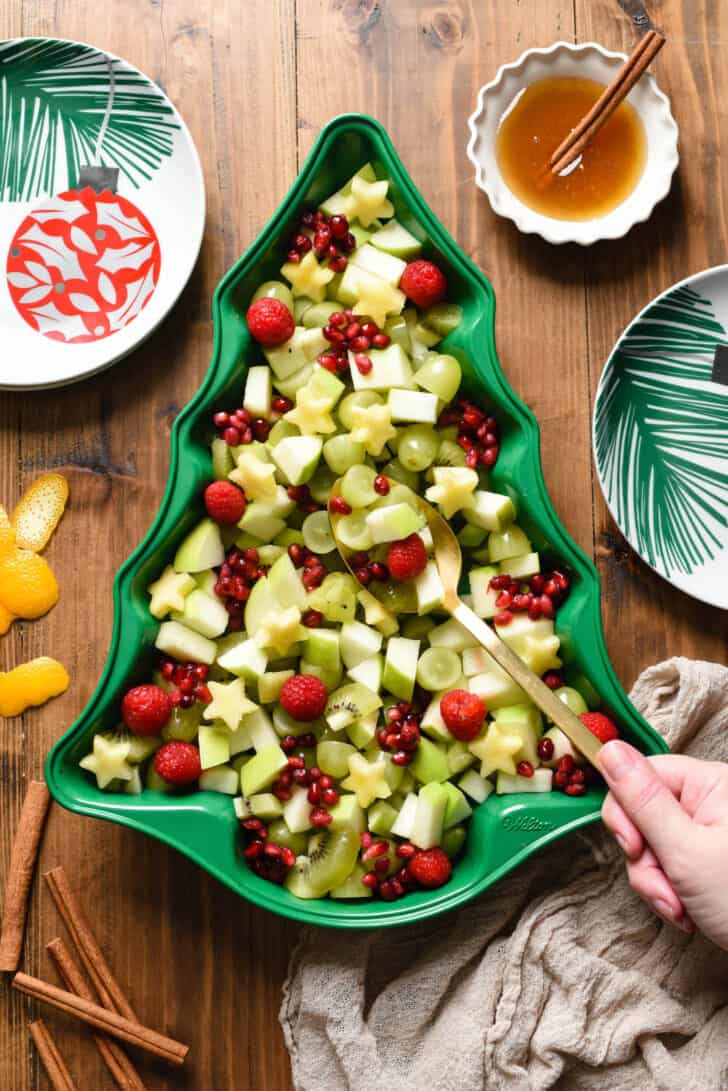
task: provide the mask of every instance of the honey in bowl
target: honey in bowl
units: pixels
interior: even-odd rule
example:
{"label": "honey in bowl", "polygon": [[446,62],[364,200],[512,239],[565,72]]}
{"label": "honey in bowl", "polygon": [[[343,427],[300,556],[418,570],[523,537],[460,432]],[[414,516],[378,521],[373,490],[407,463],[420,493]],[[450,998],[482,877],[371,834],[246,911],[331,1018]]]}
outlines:
{"label": "honey in bowl", "polygon": [[554,175],[548,166],[551,155],[602,94],[605,86],[595,81],[578,77],[550,77],[531,83],[501,119],[496,142],[496,155],[503,181],[522,202],[540,214],[561,220],[588,220],[605,215],[627,198],[639,180],[645,167],[647,147],[645,130],[638,113],[629,102],[623,101],[584,149],[582,156],[562,174]]}

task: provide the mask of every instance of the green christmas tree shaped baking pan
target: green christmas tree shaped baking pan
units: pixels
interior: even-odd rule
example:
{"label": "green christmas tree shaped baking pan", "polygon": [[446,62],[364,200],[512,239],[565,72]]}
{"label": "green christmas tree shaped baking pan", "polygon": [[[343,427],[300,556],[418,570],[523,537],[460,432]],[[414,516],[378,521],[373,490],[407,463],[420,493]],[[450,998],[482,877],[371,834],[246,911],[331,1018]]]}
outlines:
{"label": "green christmas tree shaped baking pan", "polygon": [[302,900],[250,873],[242,858],[231,798],[210,792],[176,796],[147,791],[138,797],[102,793],[78,766],[94,731],[115,726],[122,692],[149,675],[157,624],[148,612],[146,587],[168,563],[177,545],[203,511],[202,493],[211,476],[209,448],[212,412],[238,404],[247,362],[259,362],[258,351],[249,338],[243,313],[259,282],[277,276],[281,261],[281,238],[287,238],[302,207],[316,204],[344,183],[364,162],[371,161],[378,175],[389,178],[397,216],[446,269],[450,285],[449,298],[462,304],[464,319],[444,344],[460,360],[471,396],[493,408],[501,424],[502,449],[493,477],[493,487],[514,497],[522,524],[547,563],[567,564],[573,578],[572,592],[557,616],[567,677],[616,718],[625,737],[647,753],[661,752],[665,745],[632,707],[617,681],[606,652],[600,623],[599,580],[595,569],[564,532],[548,499],[540,467],[538,427],[532,414],[513,394],[500,368],[494,344],[494,291],[485,277],[462,253],[425,204],[379,123],[363,115],[345,115],[331,121],[321,134],[295,184],[269,225],[219,284],[213,301],[214,337],[211,367],[197,394],[180,413],[172,430],[170,479],[159,512],[145,539],[121,568],[114,584],[115,624],[107,665],[87,709],[49,754],[46,772],[49,788],[61,804],[77,813],[118,822],[156,837],[183,852],[244,897],[274,912],[316,925],[362,928],[406,923],[440,914],[473,898],[546,843],[598,819],[603,793],[592,789],[581,799],[560,794],[492,796],[475,810],[464,851],[448,884],[437,891],[416,893],[394,904],[372,899],[364,901]]}

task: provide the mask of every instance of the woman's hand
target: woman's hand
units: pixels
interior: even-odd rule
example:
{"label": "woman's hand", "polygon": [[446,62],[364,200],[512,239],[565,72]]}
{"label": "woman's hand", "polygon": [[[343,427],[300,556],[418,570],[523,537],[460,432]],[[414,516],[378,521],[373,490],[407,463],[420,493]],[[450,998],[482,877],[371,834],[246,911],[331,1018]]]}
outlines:
{"label": "woman's hand", "polygon": [[647,758],[623,741],[612,741],[601,749],[598,761],[610,789],[602,810],[603,819],[627,857],[627,872],[632,888],[660,917],[689,933],[697,928],[720,947],[728,949],[728,766],[674,754]]}

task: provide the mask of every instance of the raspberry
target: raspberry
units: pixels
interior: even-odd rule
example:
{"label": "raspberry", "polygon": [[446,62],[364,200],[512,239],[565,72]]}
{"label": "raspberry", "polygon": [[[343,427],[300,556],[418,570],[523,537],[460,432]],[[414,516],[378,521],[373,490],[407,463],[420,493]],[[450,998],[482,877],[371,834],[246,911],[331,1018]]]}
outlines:
{"label": "raspberry", "polygon": [[238,523],[246,508],[246,498],[244,493],[230,482],[221,480],[211,484],[205,489],[204,500],[208,515],[217,523],[226,525]]}
{"label": "raspberry", "polygon": [[401,278],[400,286],[407,296],[416,306],[425,308],[433,305],[443,300],[447,292],[447,281],[443,273],[438,266],[427,260],[416,260],[408,264]]}
{"label": "raspberry", "polygon": [[157,685],[149,684],[139,686],[128,691],[123,699],[121,709],[122,717],[126,725],[136,736],[154,736],[159,734],[168,721],[172,709],[172,705],[168,693]]}
{"label": "raspberry", "polygon": [[411,859],[407,867],[407,873],[409,877],[415,880],[422,886],[428,888],[435,888],[444,885],[450,878],[452,871],[452,864],[440,847],[418,851]]}
{"label": "raspberry", "polygon": [[271,297],[265,297],[255,301],[248,309],[246,316],[249,330],[253,338],[261,344],[270,347],[281,345],[292,337],[295,329],[294,318],[287,306],[280,301]]}
{"label": "raspberry", "polygon": [[459,741],[468,742],[475,738],[481,730],[487,710],[484,702],[478,695],[459,689],[450,691],[443,696],[440,702],[440,711],[446,725],[451,734]]}
{"label": "raspberry", "polygon": [[611,719],[602,713],[596,712],[588,712],[580,715],[579,717],[582,722],[597,738],[602,744],[613,740],[619,738],[619,734],[616,726]]}
{"label": "raspberry", "polygon": [[387,565],[391,576],[398,580],[410,580],[415,578],[423,572],[427,563],[427,555],[424,543],[417,533],[413,533],[406,538],[392,543],[389,547],[387,554]]}
{"label": "raspberry", "polygon": [[328,695],[327,688],[320,679],[312,675],[301,674],[293,676],[286,680],[281,690],[279,699],[284,711],[297,721],[312,721],[321,716],[326,706]]}
{"label": "raspberry", "polygon": [[154,759],[154,767],[158,775],[167,782],[175,786],[184,786],[194,783],[199,777],[201,773],[201,767],[199,751],[193,744],[175,740],[163,744],[156,753]]}

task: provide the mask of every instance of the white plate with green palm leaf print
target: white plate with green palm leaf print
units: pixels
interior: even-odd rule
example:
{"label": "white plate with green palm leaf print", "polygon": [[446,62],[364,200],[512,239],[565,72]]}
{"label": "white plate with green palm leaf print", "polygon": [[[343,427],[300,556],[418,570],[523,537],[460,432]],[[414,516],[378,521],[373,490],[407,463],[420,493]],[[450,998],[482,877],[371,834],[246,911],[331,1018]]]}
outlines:
{"label": "white plate with green palm leaf print", "polygon": [[626,539],[646,563],[675,586],[703,602],[728,610],[728,266],[720,266],[686,279],[658,297],[628,326],[606,365],[597,391],[593,425],[596,468],[609,510]]}
{"label": "white plate with green palm leaf print", "polygon": [[162,90],[128,62],[82,43],[52,39],[12,39],[0,43],[0,390],[59,386],[92,374],[123,358],[156,328],[177,300],[192,271],[199,252],[205,220],[204,184],[199,159],[188,129]]}

